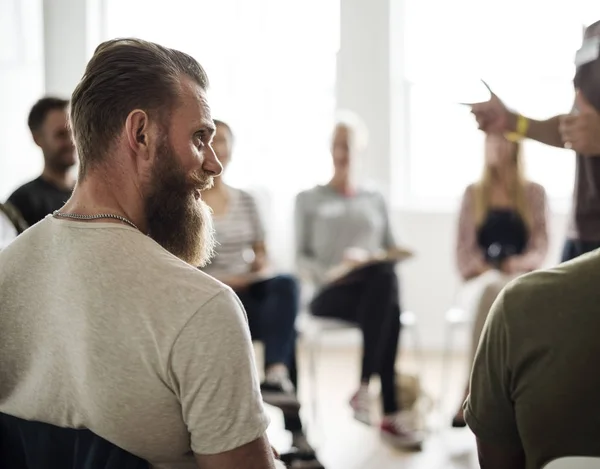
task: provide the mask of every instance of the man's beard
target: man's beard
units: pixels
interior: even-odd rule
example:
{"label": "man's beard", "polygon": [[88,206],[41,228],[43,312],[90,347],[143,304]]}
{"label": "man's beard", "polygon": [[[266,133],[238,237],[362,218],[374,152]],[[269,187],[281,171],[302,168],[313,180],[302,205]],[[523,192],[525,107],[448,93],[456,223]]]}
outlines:
{"label": "man's beard", "polygon": [[194,266],[203,267],[208,263],[214,252],[215,240],[211,214],[210,209],[205,202],[196,198],[196,191],[206,189],[212,185],[212,177],[195,175],[189,178],[178,164],[176,156],[166,140],[159,145],[157,152],[157,160],[152,171],[152,179],[149,192],[145,201],[145,213],[148,226],[148,235],[167,250],[184,261]]}

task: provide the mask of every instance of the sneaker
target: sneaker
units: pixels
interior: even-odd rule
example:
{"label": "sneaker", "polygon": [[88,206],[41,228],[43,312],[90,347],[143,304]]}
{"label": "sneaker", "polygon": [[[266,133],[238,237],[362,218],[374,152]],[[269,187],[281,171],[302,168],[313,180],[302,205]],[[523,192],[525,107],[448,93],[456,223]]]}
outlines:
{"label": "sneaker", "polygon": [[353,396],[350,401],[350,405],[354,412],[354,418],[358,421],[367,425],[371,426],[370,403],[370,398],[367,386],[362,386]]}
{"label": "sneaker", "polygon": [[289,379],[284,376],[279,376],[275,379],[271,377],[263,382],[261,385],[261,391],[264,402],[275,407],[279,408],[285,412],[288,411],[296,411],[301,407],[295,392],[295,388]]}
{"label": "sneaker", "polygon": [[382,439],[395,447],[401,449],[407,449],[420,450],[422,446],[423,440],[422,432],[416,430],[412,416],[409,412],[399,412],[393,415],[384,417],[380,425],[380,431]]}

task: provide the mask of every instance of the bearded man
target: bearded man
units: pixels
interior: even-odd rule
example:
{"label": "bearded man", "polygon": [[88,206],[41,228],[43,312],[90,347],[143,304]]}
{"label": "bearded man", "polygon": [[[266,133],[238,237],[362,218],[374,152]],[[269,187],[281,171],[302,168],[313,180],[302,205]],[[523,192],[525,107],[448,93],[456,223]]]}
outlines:
{"label": "bearded man", "polygon": [[98,47],[71,99],[71,125],[80,161],[78,182],[67,204],[26,232],[0,253],[0,466],[34,469],[57,467],[98,468],[132,467],[226,469],[273,469],[276,463],[264,433],[269,421],[264,412],[244,310],[232,290],[197,269],[208,261],[214,244],[209,212],[200,194],[223,170],[210,144],[215,130],[206,95],[208,80],[202,67],[189,55],[135,38],[107,41]]}

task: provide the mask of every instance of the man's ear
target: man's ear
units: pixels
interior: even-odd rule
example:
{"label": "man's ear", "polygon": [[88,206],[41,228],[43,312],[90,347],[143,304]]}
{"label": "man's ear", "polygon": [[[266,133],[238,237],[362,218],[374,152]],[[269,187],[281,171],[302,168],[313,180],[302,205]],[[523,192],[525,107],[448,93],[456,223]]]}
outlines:
{"label": "man's ear", "polygon": [[149,158],[149,128],[150,128],[148,115],[144,110],[137,109],[130,112],[126,119],[125,128],[128,145],[132,152],[144,158]]}

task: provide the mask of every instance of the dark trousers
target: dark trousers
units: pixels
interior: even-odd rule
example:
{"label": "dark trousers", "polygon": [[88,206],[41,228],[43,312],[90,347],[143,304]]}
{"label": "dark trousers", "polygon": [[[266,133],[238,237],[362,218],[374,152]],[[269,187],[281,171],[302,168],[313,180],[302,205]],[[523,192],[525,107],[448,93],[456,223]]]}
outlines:
{"label": "dark trousers", "polygon": [[582,255],[600,248],[600,242],[590,241],[583,241],[579,240],[567,239],[564,245],[562,255],[561,262],[566,262],[570,260],[574,259]]}
{"label": "dark trousers", "polygon": [[[299,307],[299,286],[297,281],[293,276],[281,275],[251,284],[248,289],[236,293],[240,299],[247,313],[250,331],[253,340],[261,341],[264,345],[265,351],[265,368],[276,363],[284,363],[288,368],[291,381],[297,387],[296,342],[296,334],[295,323]],[[298,414],[284,414],[285,428],[293,432],[302,430],[302,425]]]}
{"label": "dark trousers", "polygon": [[384,414],[389,414],[399,410],[396,394],[395,362],[399,343],[400,325],[400,312],[398,282],[394,263],[376,263],[356,270],[333,284],[329,285],[318,294],[311,304],[312,313],[316,316],[336,318],[355,323],[360,327],[363,337],[363,350],[361,380],[367,383],[373,375],[380,375]]}

